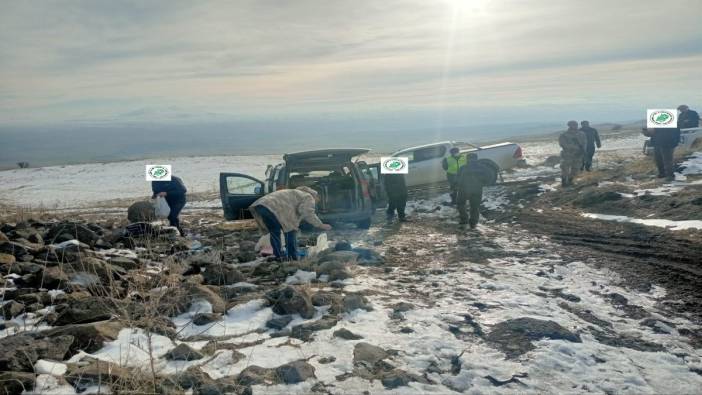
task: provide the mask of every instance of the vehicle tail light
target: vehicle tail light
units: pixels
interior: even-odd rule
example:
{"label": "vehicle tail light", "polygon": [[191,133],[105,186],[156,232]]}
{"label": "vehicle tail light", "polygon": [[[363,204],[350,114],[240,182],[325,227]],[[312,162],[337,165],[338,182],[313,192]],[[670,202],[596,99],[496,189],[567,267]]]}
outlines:
{"label": "vehicle tail light", "polygon": [[521,146],[517,145],[517,148],[512,156],[516,159],[521,159],[523,156],[523,152]]}

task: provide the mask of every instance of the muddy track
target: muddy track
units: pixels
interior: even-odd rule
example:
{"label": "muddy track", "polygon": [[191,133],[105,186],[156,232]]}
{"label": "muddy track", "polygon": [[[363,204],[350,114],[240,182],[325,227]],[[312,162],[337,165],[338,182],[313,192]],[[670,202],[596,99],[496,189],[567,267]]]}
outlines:
{"label": "muddy track", "polygon": [[634,289],[649,289],[651,284],[660,285],[668,290],[668,310],[693,318],[697,322],[702,322],[702,243],[696,241],[694,234],[675,233],[633,224],[625,224],[584,219],[572,213],[560,212],[548,215],[526,210],[517,215],[518,221],[525,229],[549,236],[554,241],[565,246],[564,253],[575,259],[585,260],[600,267],[605,267],[614,270],[626,279],[627,287]]}

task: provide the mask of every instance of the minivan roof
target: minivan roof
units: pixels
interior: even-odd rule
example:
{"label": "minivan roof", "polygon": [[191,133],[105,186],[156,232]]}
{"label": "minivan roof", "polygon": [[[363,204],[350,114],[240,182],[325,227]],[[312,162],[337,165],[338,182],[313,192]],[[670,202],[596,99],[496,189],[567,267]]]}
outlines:
{"label": "minivan roof", "polygon": [[363,148],[345,148],[343,149],[326,149],[293,153],[285,154],[283,158],[289,170],[293,168],[319,169],[331,167],[350,162],[354,157],[365,154],[371,150]]}

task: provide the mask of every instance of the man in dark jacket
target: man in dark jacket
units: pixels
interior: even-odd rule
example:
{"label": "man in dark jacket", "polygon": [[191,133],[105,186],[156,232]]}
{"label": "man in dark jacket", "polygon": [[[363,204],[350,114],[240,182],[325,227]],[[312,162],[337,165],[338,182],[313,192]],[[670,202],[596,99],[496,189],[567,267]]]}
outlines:
{"label": "man in dark jacket", "polygon": [[[490,176],[490,169],[478,161],[476,154],[469,154],[467,158],[467,164],[460,168],[457,178],[457,207],[460,219],[460,224],[469,224],[471,229],[476,228],[479,220],[479,211],[482,198],[483,187],[488,184]],[[466,213],[466,200],[470,205],[470,218]]]}
{"label": "man in dark jacket", "polygon": [[595,146],[597,149],[601,148],[601,143],[598,131],[590,126],[588,121],[582,121],[580,130],[586,135],[587,141],[584,159],[583,164],[581,170],[591,171],[592,165],[593,157],[595,153]]}
{"label": "man in dark jacket", "polygon": [[383,174],[383,181],[387,197],[388,197],[387,220],[390,221],[394,218],[395,211],[397,211],[398,217],[400,222],[405,222],[407,221],[405,213],[405,209],[408,195],[404,174]]}
{"label": "man in dark jacket", "polygon": [[659,178],[666,178],[667,181],[674,181],[674,151],[680,140],[680,128],[656,128],[653,132],[650,142],[654,149],[654,154]]}
{"label": "man in dark jacket", "polygon": [[700,118],[697,112],[689,109],[688,105],[681,105],[677,108],[680,112],[678,117],[678,121],[677,125],[679,129],[694,128],[699,127],[699,122]]}
{"label": "man in dark jacket", "polygon": [[170,225],[176,227],[182,236],[186,235],[180,225],[179,219],[179,215],[186,203],[186,194],[187,190],[182,180],[178,177],[172,176],[171,181],[152,181],[152,192],[153,190],[152,200],[158,196],[164,197],[170,208],[170,213],[168,217]]}

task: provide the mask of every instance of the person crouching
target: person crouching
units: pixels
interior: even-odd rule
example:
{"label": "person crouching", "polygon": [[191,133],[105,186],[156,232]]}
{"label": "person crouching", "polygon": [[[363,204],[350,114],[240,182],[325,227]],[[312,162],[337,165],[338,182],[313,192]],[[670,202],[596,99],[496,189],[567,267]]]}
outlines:
{"label": "person crouching", "polygon": [[[294,260],[298,259],[297,231],[302,220],[317,228],[324,230],[330,230],[332,226],[323,223],[315,213],[315,204],[319,201],[318,192],[308,187],[302,186],[295,189],[278,190],[260,198],[251,205],[250,210],[261,229],[266,229],[270,235],[270,240],[274,255],[277,260],[289,259]],[[281,245],[281,231],[285,234],[286,252],[284,257]]]}

